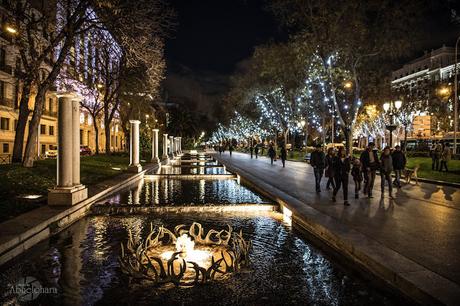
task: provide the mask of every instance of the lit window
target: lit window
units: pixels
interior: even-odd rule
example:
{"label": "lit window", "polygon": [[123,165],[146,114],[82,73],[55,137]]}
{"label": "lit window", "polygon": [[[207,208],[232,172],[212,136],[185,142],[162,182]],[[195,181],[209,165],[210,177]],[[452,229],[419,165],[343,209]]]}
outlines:
{"label": "lit window", "polygon": [[91,116],[90,116],[88,116],[87,121],[88,125],[92,125],[92,121],[93,123],[92,118]]}
{"label": "lit window", "polygon": [[80,113],[80,124],[83,124],[85,120],[85,114],[84,113]]}

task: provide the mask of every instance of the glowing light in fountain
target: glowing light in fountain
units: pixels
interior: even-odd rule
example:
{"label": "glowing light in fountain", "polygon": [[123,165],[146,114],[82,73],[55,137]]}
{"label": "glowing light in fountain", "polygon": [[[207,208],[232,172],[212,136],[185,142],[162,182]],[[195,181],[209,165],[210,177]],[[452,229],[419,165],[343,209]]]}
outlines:
{"label": "glowing light in fountain", "polygon": [[[187,261],[192,261],[197,263],[201,265],[206,264],[210,259],[212,255],[208,250],[195,250],[195,243],[187,234],[183,234],[177,238],[175,246],[177,252],[182,252],[179,256]],[[166,260],[170,259],[174,252],[172,251],[166,251],[161,254],[161,257]]]}

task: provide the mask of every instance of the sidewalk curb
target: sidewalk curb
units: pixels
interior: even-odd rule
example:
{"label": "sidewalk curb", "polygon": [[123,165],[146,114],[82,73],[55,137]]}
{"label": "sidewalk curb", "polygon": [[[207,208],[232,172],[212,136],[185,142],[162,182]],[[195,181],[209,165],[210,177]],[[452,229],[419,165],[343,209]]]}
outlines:
{"label": "sidewalk curb", "polygon": [[389,285],[411,299],[423,304],[436,304],[457,305],[460,298],[460,289],[459,285],[426,268],[357,231],[339,222],[335,219],[317,210],[305,203],[289,195],[272,185],[236,166],[229,164],[214,154],[215,158],[221,163],[226,165],[227,169],[239,175],[242,181],[262,194],[280,204],[282,208],[287,207],[292,213],[292,220],[297,224],[332,248]]}
{"label": "sidewalk curb", "polygon": [[[144,170],[129,177],[97,193],[78,204],[70,207],[56,207],[44,206],[31,211],[4,222],[0,224],[0,230],[2,234],[0,245],[0,266],[42,241],[57,233],[83,217],[89,212],[92,204],[111,193],[116,192],[143,178],[144,174],[148,171],[155,169],[159,165],[147,165]],[[38,219],[37,214],[48,216],[45,220],[41,221],[30,228],[22,227],[26,229],[20,233],[14,233],[8,234],[8,229],[16,228],[20,225],[26,224],[28,220]]]}

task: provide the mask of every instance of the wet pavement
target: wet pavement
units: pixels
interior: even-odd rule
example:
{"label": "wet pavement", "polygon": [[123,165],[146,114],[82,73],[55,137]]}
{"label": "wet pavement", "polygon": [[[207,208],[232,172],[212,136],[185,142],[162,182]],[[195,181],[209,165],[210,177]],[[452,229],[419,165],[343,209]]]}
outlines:
{"label": "wet pavement", "polygon": [[412,185],[404,185],[402,189],[396,191],[394,200],[388,197],[388,193],[382,198],[380,191],[380,177],[376,178],[374,189],[374,199],[369,199],[360,192],[360,199],[354,199],[354,184],[350,177],[349,195],[351,206],[345,207],[342,200],[342,192],[339,191],[336,204],[331,201],[332,191],[325,190],[326,179],[322,179],[322,191],[319,195],[315,193],[313,170],[308,164],[300,162],[286,162],[286,168],[282,168],[279,160],[272,167],[268,158],[262,157],[251,159],[249,155],[234,152],[231,158],[228,153],[216,156],[225,164],[236,167],[257,179],[276,188],[328,216],[347,229],[352,229],[411,260],[429,270],[455,283],[460,285],[460,189],[444,186],[437,186],[433,184],[422,183],[418,186]]}

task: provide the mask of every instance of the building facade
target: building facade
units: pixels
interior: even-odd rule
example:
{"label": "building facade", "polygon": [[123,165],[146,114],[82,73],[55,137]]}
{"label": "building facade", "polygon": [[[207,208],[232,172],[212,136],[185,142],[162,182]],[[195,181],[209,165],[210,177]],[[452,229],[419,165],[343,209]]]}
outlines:
{"label": "building facade", "polygon": [[[1,25],[0,34],[0,163],[7,163],[11,161],[16,127],[19,110],[19,103],[21,95],[21,82],[14,74],[21,68],[19,53],[12,42],[12,38],[5,28],[5,22],[8,18],[8,11],[0,4],[0,21]],[[79,85],[89,87],[98,85],[102,77],[87,67],[97,69],[97,50],[98,46],[89,44],[82,48],[83,42],[88,42],[102,30],[96,29],[75,39],[75,45],[71,49],[62,74],[79,77]],[[47,151],[57,150],[57,119],[58,105],[55,92],[48,92],[46,98],[43,113],[40,122],[36,150],[37,158],[44,158]],[[96,150],[95,123],[87,111],[82,108],[80,122],[80,139],[81,145],[88,146],[94,153]],[[125,147],[124,135],[120,126],[120,121],[116,115],[111,127],[110,146],[112,151],[123,151]],[[99,127],[99,152],[104,153],[106,140],[104,126],[102,120],[96,120]],[[33,109],[35,100],[36,88],[32,88],[29,102],[29,109]],[[114,43],[113,38],[109,37],[105,43],[110,45]],[[29,127],[27,123],[24,140],[27,140]],[[51,67],[43,64],[44,71],[50,71]],[[104,37],[111,34],[104,30]],[[98,43],[105,42],[99,38]],[[40,14],[39,9],[35,13]],[[32,113],[29,118],[29,123],[32,116]],[[70,70],[74,73],[69,74]]]}
{"label": "building facade", "polygon": [[411,103],[417,106],[418,111],[413,114],[412,128],[409,133],[409,137],[419,139],[427,139],[449,137],[453,136],[453,96],[455,65],[455,48],[443,46],[441,48],[427,52],[422,56],[406,64],[401,68],[393,72],[391,84],[393,90],[398,93],[404,103]]}

